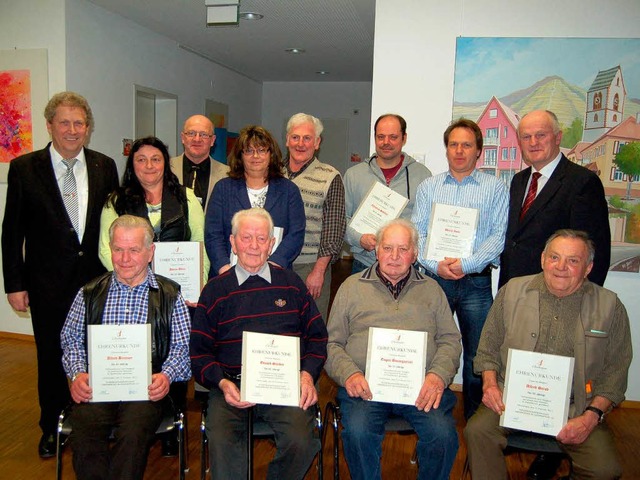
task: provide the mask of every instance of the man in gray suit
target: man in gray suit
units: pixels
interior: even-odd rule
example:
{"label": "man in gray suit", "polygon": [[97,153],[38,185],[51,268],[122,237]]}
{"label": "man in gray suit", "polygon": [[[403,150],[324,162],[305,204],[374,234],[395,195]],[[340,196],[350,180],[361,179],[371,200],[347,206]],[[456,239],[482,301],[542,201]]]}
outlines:
{"label": "man in gray suit", "polygon": [[207,211],[207,203],[214,186],[217,181],[227,176],[228,167],[210,157],[210,149],[215,142],[214,126],[210,119],[202,115],[193,115],[186,120],[181,134],[181,138],[184,148],[184,154],[170,159],[171,170],[178,177],[180,184],[193,189],[205,212]]}

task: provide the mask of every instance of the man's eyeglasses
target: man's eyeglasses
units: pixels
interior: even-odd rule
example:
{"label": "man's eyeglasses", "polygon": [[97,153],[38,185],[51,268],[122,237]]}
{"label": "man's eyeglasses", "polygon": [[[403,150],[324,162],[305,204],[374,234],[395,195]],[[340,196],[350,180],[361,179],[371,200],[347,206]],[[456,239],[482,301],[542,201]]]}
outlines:
{"label": "man's eyeglasses", "polygon": [[215,135],[204,132],[198,132],[192,130],[185,132],[182,133],[189,138],[193,138],[197,136],[204,140],[207,140],[213,137]]}

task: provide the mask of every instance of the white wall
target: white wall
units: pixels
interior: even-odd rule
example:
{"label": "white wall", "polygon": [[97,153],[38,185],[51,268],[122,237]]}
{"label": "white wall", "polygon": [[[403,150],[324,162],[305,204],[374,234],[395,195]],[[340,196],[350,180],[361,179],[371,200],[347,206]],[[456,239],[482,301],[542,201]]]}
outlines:
{"label": "white wall", "polygon": [[90,146],[123,162],[121,138],[132,138],[134,134],[134,83],[178,96],[178,125],[181,129],[186,118],[196,113],[204,113],[205,99],[210,98],[229,105],[229,128],[236,131],[247,123],[261,123],[262,85],[205,59],[179,48],[176,42],[142,27],[129,20],[109,12],[84,0],[67,0],[66,34],[67,60],[67,88],[81,93],[87,97],[96,117],[96,126]]}
{"label": "white wall", "polygon": [[[387,111],[396,111],[406,117],[409,132],[406,150],[412,152],[426,152],[426,163],[435,174],[447,170],[441,136],[451,119],[456,37],[470,37],[599,37],[636,38],[640,36],[640,2],[636,0],[610,0],[605,5],[599,0],[539,0],[533,3],[508,0],[493,0],[486,2],[471,0],[377,0],[372,107],[372,119]],[[629,313],[635,350],[640,352],[640,329],[638,325],[640,302],[637,291],[640,287],[640,276],[610,272],[605,286],[618,293]],[[636,356],[630,369],[627,399],[640,400],[640,358]],[[610,18],[603,14],[603,9],[614,13]]]}
{"label": "white wall", "polygon": [[[371,82],[265,82],[263,86],[262,109],[262,124],[276,137],[284,151],[286,121],[295,113],[304,112],[320,118],[343,118],[349,120],[349,153],[359,153],[363,159],[369,156],[369,142],[371,123]],[[354,110],[358,110],[358,114],[354,114]]]}

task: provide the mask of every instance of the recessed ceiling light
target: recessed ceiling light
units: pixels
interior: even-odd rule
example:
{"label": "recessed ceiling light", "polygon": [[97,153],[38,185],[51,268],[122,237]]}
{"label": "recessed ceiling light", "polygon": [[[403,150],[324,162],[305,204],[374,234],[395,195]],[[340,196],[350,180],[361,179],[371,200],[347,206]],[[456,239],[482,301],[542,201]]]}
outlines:
{"label": "recessed ceiling light", "polygon": [[320,71],[316,71],[316,74],[321,75],[327,75],[331,72],[327,71],[321,70]]}
{"label": "recessed ceiling light", "polygon": [[285,52],[293,54],[301,54],[305,53],[305,49],[299,48],[295,48],[289,48],[285,49]]}
{"label": "recessed ceiling light", "polygon": [[239,15],[240,18],[244,20],[260,20],[264,18],[264,15],[256,12],[241,12]]}

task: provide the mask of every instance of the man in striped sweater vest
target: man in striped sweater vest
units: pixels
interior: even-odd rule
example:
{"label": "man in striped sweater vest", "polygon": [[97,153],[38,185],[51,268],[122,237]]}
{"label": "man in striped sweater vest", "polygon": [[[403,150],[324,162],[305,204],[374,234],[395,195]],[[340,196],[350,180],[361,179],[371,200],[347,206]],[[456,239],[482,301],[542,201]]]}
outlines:
{"label": "man in striped sweater vest", "polygon": [[316,117],[301,112],[292,116],[288,121],[286,143],[289,152],[286,167],[286,176],[299,187],[304,203],[306,222],[306,228],[302,252],[294,262],[294,270],[304,281],[314,299],[323,318],[327,321],[331,283],[331,264],[338,260],[342,246],[346,225],[344,188],[340,174],[333,166],[319,161],[315,155],[320,145],[323,128],[322,122]]}

